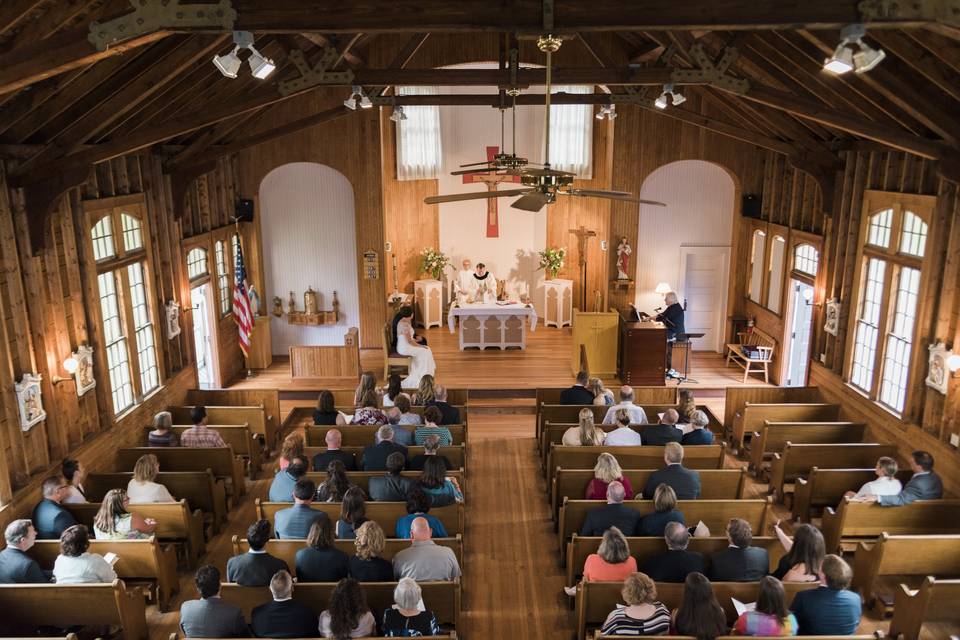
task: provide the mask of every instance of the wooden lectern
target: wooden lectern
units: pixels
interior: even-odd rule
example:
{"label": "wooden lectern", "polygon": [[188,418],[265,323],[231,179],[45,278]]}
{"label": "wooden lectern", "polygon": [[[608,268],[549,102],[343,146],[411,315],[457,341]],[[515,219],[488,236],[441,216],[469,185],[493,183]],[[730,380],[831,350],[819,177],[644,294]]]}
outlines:
{"label": "wooden lectern", "polygon": [[621,313],[619,318],[620,340],[618,355],[618,374],[624,385],[653,386],[665,386],[666,351],[667,331],[663,323],[653,321],[641,322],[633,320],[634,316],[631,311]]}
{"label": "wooden lectern", "polygon": [[615,375],[617,362],[618,322],[619,315],[615,312],[584,312],[574,309],[572,350],[571,357],[571,368],[575,375],[581,366],[581,345],[589,367],[589,372],[592,377],[611,378]]}

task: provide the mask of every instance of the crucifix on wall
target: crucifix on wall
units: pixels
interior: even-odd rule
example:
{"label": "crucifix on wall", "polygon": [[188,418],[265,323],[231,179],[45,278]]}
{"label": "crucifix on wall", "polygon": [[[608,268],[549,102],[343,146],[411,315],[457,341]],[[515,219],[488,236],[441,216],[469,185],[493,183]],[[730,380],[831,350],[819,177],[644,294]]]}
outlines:
{"label": "crucifix on wall", "polygon": [[[496,191],[500,183],[509,182],[520,183],[520,176],[497,172],[490,174],[480,173],[463,175],[463,184],[478,183],[485,183],[489,191]],[[487,198],[486,238],[499,238],[498,198]],[[499,151],[499,146],[486,146],[487,160],[492,162]]]}
{"label": "crucifix on wall", "polygon": [[578,256],[578,263],[581,281],[580,286],[580,310],[586,310],[587,258],[588,240],[597,236],[596,231],[590,230],[581,225],[578,229],[569,229],[569,232],[577,236]]}

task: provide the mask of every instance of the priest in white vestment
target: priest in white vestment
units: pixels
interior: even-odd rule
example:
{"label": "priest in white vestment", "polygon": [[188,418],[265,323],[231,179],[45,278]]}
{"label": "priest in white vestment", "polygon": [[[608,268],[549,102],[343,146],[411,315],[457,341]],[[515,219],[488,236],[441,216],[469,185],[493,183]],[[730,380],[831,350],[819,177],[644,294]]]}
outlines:
{"label": "priest in white vestment", "polygon": [[473,278],[474,272],[472,268],[472,262],[466,259],[462,261],[462,268],[457,274],[454,284],[454,293],[457,295],[461,294],[465,297],[470,296],[473,286]]}

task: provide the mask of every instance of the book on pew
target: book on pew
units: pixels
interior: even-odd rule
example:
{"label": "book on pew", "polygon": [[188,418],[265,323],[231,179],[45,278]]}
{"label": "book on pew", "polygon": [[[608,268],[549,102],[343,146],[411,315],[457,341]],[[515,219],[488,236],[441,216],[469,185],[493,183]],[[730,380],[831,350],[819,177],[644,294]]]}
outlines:
{"label": "book on pew", "polygon": [[102,556],[106,562],[112,566],[114,566],[119,559],[119,557],[116,553],[112,552],[108,552]]}
{"label": "book on pew", "polygon": [[748,603],[744,603],[735,598],[731,597],[732,602],[738,616],[742,615],[745,612],[751,611],[755,611],[757,602]]}
{"label": "book on pew", "polygon": [[695,537],[708,537],[712,534],[709,529],[701,519],[694,529],[692,535]]}
{"label": "book on pew", "polygon": [[338,411],[338,413],[344,420],[346,424],[352,424],[354,417],[353,415],[348,415],[341,411]]}

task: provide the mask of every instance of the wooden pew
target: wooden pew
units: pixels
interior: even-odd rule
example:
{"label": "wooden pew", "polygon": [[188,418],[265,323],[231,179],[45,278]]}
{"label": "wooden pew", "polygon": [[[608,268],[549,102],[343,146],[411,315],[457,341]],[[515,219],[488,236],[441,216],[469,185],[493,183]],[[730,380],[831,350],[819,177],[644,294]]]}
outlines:
{"label": "wooden pew", "polygon": [[922,627],[925,623],[939,623],[944,626],[936,637],[945,639],[949,635],[960,633],[960,617],[957,612],[957,603],[960,599],[960,580],[938,580],[929,575],[917,591],[911,590],[907,585],[901,584],[895,594],[894,612],[890,627],[890,637],[906,640],[919,640]]}
{"label": "wooden pew", "polygon": [[202,471],[211,470],[215,477],[230,480],[229,488],[237,497],[245,492],[244,469],[245,465],[242,457],[235,454],[230,446],[223,448],[148,447],[121,448],[117,450],[116,461],[116,469],[121,472],[132,471],[136,462],[144,454],[154,454],[157,458],[161,469],[167,472],[178,471]]}
{"label": "wooden pew", "polygon": [[[208,423],[212,425],[247,425],[251,433],[263,438],[264,446],[269,450],[277,449],[280,431],[278,427],[268,428],[267,414],[263,406],[214,406],[206,405]],[[185,406],[171,406],[167,408],[172,414],[174,425],[192,425],[191,413],[194,405]]]}
{"label": "wooden pew", "polygon": [[[369,496],[369,482],[371,478],[384,476],[385,472],[376,472],[348,471],[347,474],[349,480],[364,490],[364,491]],[[466,482],[462,470],[459,469],[447,472],[447,476],[456,479],[462,491],[466,494]],[[313,471],[306,474],[306,477],[314,481],[318,486],[325,481],[327,476],[326,472]],[[414,471],[406,470],[401,472],[401,475],[407,477],[415,479],[420,477],[421,471]]]}
{"label": "wooden pew", "polygon": [[[312,446],[326,447],[325,440],[327,432],[331,429],[338,429],[342,435],[342,446],[364,446],[375,443],[375,439],[379,426],[375,425],[361,425],[323,426],[311,425],[306,427],[306,445]],[[457,425],[444,425],[450,430],[454,445],[466,444],[467,430],[465,423]],[[416,430],[416,425],[398,425],[412,433]]]}
{"label": "wooden pew", "polygon": [[0,610],[5,611],[4,618],[6,624],[28,627],[53,626],[64,628],[75,626],[102,626],[117,625],[123,627],[122,636],[125,640],[148,640],[145,597],[141,590],[127,590],[123,581],[118,579],[111,583],[66,585],[48,584],[0,584]]}
{"label": "wooden pew", "polygon": [[[296,565],[295,558],[297,551],[306,546],[306,540],[294,539],[272,539],[267,542],[265,550],[272,555],[286,561],[292,572]],[[451,548],[454,552],[461,569],[465,569],[463,561],[463,543],[462,534],[457,533],[455,537],[439,538],[432,538],[437,545]],[[393,538],[388,538],[381,557],[389,561],[400,551],[411,546],[410,540]],[[235,534],[232,539],[234,556],[245,553],[249,550],[249,543],[243,538]],[[352,556],[356,553],[355,540],[338,540],[334,543],[336,548]]]}
{"label": "wooden pew", "polygon": [[871,503],[857,502],[844,497],[836,511],[829,506],[824,510],[821,528],[828,553],[833,553],[844,544],[852,545],[866,538],[876,538],[885,532],[891,535],[947,535],[960,533],[960,499],[949,499],[918,501],[908,505],[893,507],[886,507]]}
{"label": "wooden pew", "polygon": [[[537,438],[539,442],[546,423],[558,424],[562,423],[575,424],[579,423],[579,413],[581,409],[588,408],[593,411],[595,422],[600,425],[606,415],[610,407],[601,405],[573,405],[546,404],[538,406],[537,429]],[[676,408],[676,403],[659,403],[638,401],[635,403],[642,407],[649,423],[655,423],[659,421],[658,414],[672,408]],[[698,409],[703,410],[708,416],[708,428],[718,434],[723,434],[722,425],[718,417],[705,405],[697,405]],[[674,387],[669,390],[674,391]]]}
{"label": "wooden pew", "polygon": [[[391,538],[395,531],[397,519],[407,515],[405,502],[366,502],[365,509],[367,519],[376,521],[383,529],[386,536]],[[449,535],[456,535],[464,532],[464,503],[457,503],[445,506],[431,508],[429,513],[441,521]],[[277,511],[291,507],[293,503],[268,502],[259,498],[255,499],[257,518],[264,518],[273,523]],[[315,510],[325,512],[333,523],[339,519],[342,504],[338,502],[319,503],[315,502],[310,506]]]}
{"label": "wooden pew", "polygon": [[[248,424],[228,425],[209,424],[208,428],[218,432],[227,444],[233,449],[236,454],[244,457],[248,463],[248,472],[252,480],[255,476],[264,457],[265,449],[257,434],[251,431]],[[178,441],[183,432],[191,427],[191,425],[174,424],[172,428],[177,437]],[[143,446],[148,446],[148,435],[153,426],[144,426]]]}
{"label": "wooden pew", "polygon": [[[845,635],[841,636],[810,636],[806,635],[800,636],[790,636],[791,640],[882,640],[886,637],[883,632],[878,630],[872,634],[864,635],[859,634],[849,636]],[[637,636],[609,635],[603,635],[598,628],[589,637],[593,640],[633,640]],[[668,635],[664,636],[656,636],[660,640],[697,640],[692,636],[685,636]],[[717,636],[714,640],[742,640],[743,636]],[[770,636],[754,636],[755,640],[779,640],[778,638]]]}
{"label": "wooden pew", "polygon": [[747,404],[809,403],[816,403],[824,401],[818,387],[764,387],[746,386],[734,387],[726,387],[725,396],[723,423],[727,433],[731,433],[737,420],[742,418],[742,411]]}
{"label": "wooden pew", "polygon": [[[703,521],[713,534],[719,535],[724,529],[731,518],[742,518],[749,523],[753,532],[758,535],[762,534],[765,530],[770,500],[761,500],[679,500],[676,507],[683,515],[689,526],[695,526],[699,521]],[[565,499],[561,506],[559,518],[558,543],[563,557],[566,543],[574,533],[579,532],[588,512],[605,504],[599,500],[575,500]],[[654,512],[653,501],[649,500],[623,501],[623,505],[647,514]]]}
{"label": "wooden pew", "polygon": [[878,458],[884,456],[897,457],[897,445],[870,443],[842,444],[794,444],[787,441],[782,452],[774,454],[770,469],[770,491],[781,498],[784,494],[784,485],[791,483],[799,476],[805,476],[815,466],[822,468],[860,468],[875,467]]}
{"label": "wooden pew", "polygon": [[853,565],[854,574],[851,589],[860,592],[868,606],[873,603],[878,613],[882,616],[894,599],[892,594],[885,593],[879,583],[879,577],[892,576],[923,576],[934,575],[946,577],[960,576],[960,535],[891,535],[884,532],[873,542],[861,542],[857,545]]}
{"label": "wooden pew", "polygon": [[744,440],[755,431],[759,431],[766,421],[775,422],[835,422],[840,420],[840,405],[821,403],[801,403],[755,404],[749,403],[742,409],[742,418],[735,421],[731,434],[731,444],[738,453],[744,446]]}
{"label": "wooden pew", "polygon": [[[138,514],[145,518],[154,518],[157,523],[155,534],[161,542],[173,542],[184,547],[187,562],[192,567],[196,565],[197,560],[204,551],[204,528],[202,512],[198,509],[191,511],[186,500],[182,499],[178,502],[166,503],[132,504],[127,507],[129,512]],[[87,526],[92,536],[93,528],[93,521],[100,508],[100,503],[63,504],[66,509],[72,513],[78,522]]]}
{"label": "wooden pew", "polygon": [[[847,491],[858,491],[865,483],[876,479],[875,468],[853,469],[822,469],[816,466],[811,468],[807,475],[797,477],[795,482],[792,509],[793,518],[802,522],[810,522],[811,510],[838,505]],[[910,469],[900,469],[896,476],[904,486],[912,474]]]}
{"label": "wooden pew", "polygon": [[[205,471],[159,472],[155,481],[164,485],[176,499],[187,499],[190,508],[196,508],[212,516],[213,533],[218,533],[222,524],[227,518],[227,506],[224,482],[215,478],[212,471],[208,469]],[[126,488],[133,476],[133,472],[116,472],[112,473],[94,473],[87,476],[84,482],[85,496],[90,501],[100,501],[109,490],[116,488]]]}
{"label": "wooden pew", "polygon": [[[438,453],[448,459],[454,469],[462,469],[466,475],[466,462],[465,445],[453,445],[446,447],[441,447]],[[340,449],[355,456],[358,468],[362,468],[362,454],[364,447],[360,446],[345,446]],[[317,455],[325,452],[327,447],[305,447],[304,453],[311,461]],[[411,458],[424,453],[423,446],[408,446],[408,457]]]}
{"label": "wooden pew", "polygon": [[[426,607],[433,612],[439,624],[458,627],[461,604],[461,590],[460,579],[448,582],[419,582],[422,592],[422,599]],[[272,596],[268,587],[246,587],[231,583],[222,584],[221,599],[238,607],[243,611],[245,619],[249,620],[253,607],[272,601]],[[293,598],[308,605],[318,614],[328,607],[330,595],[338,583],[311,583],[299,582],[294,587]],[[368,604],[376,619],[382,620],[383,611],[394,604],[393,593],[397,582],[369,582],[362,585]]]}
{"label": "wooden pew", "polygon": [[[600,454],[605,452],[613,454],[622,468],[641,469],[654,469],[663,467],[664,446],[570,446],[551,444],[544,473],[545,478],[559,467],[566,469],[593,469]],[[684,466],[694,469],[723,469],[726,443],[710,445],[701,445],[684,447]]]}
{"label": "wooden pew", "polygon": [[[677,387],[655,386],[633,386],[636,404],[649,404],[676,405],[678,401]],[[567,387],[536,388],[536,405],[539,409],[542,404],[559,405],[561,394]],[[617,398],[619,387],[611,389]]]}
{"label": "wooden pew", "polygon": [[[89,552],[102,555],[113,551],[118,557],[114,569],[118,577],[128,584],[136,582],[148,582],[155,588],[156,598],[160,611],[168,611],[173,595],[179,591],[179,582],[175,549],[168,545],[161,545],[154,536],[148,539],[136,540],[90,540]],[[60,544],[58,540],[38,540],[26,553],[45,569],[51,570],[60,552]]]}
{"label": "wooden pew", "polygon": [[[575,532],[566,547],[567,585],[572,585],[581,577],[584,564],[588,555],[598,552],[602,537],[582,537]],[[631,556],[636,557],[638,567],[650,558],[666,553],[667,548],[663,537],[627,537]],[[689,539],[687,551],[702,553],[709,563],[709,556],[715,552],[728,548],[729,539],[723,535]],[[753,537],[751,546],[767,549],[770,562],[769,571],[774,571],[785,552],[783,546],[776,537]]]}
{"label": "wooden pew", "polygon": [[765,421],[759,430],[753,432],[749,448],[750,452],[751,467],[759,474],[764,468],[764,462],[775,454],[781,452],[787,443],[802,444],[858,443],[863,441],[866,425],[862,423],[838,422],[777,422]]}
{"label": "wooden pew", "polygon": [[[587,628],[601,625],[618,603],[622,602],[621,594],[622,582],[588,582],[584,581],[578,584],[575,604],[577,623],[577,639],[581,640],[585,638]],[[756,602],[759,592],[759,582],[713,582],[712,586],[717,599],[723,608],[731,625],[737,617],[731,598],[735,598],[743,602]],[[657,599],[671,611],[679,607],[683,598],[684,583],[657,583]],[[784,583],[787,603],[790,603],[797,592],[816,587],[818,583]]]}
{"label": "wooden pew", "polygon": [[[261,408],[263,415],[263,430],[259,431],[259,425],[253,425],[254,431],[264,435],[268,449],[272,449],[279,444],[281,415],[278,389],[218,389],[214,390],[198,389],[188,391],[185,404],[191,405],[202,404],[206,406],[210,423],[219,423],[209,414],[210,406],[227,406],[231,407],[248,406],[255,406]],[[237,422],[232,420],[224,423],[231,424]],[[185,424],[193,424],[189,420]]]}
{"label": "wooden pew", "polygon": [[[334,396],[336,406],[341,406],[348,407],[352,411],[355,406],[354,400],[355,396],[355,389],[342,389],[336,390],[330,389]],[[464,406],[468,404],[469,396],[469,390],[465,388],[457,389],[447,388],[447,400],[451,405]],[[405,389],[404,392],[412,396],[414,392]]]}
{"label": "wooden pew", "polygon": [[[737,469],[718,469],[700,470],[701,486],[701,499],[742,499],[746,479],[746,469],[741,467]],[[557,518],[560,504],[564,498],[578,499],[584,496],[587,485],[594,477],[593,471],[588,469],[566,469],[557,467],[554,471],[549,488],[553,519]],[[624,475],[629,481],[635,492],[641,493],[649,477],[658,469],[623,469]]]}

